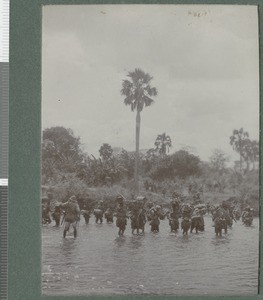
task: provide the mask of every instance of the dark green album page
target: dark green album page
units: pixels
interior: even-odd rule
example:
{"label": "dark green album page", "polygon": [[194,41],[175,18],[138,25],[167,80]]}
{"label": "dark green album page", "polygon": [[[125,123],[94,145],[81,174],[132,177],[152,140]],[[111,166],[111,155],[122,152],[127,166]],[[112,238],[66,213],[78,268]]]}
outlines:
{"label": "dark green album page", "polygon": [[120,3],[107,1],[23,1],[13,0],[10,7],[10,103],[9,186],[8,299],[143,299],[147,298],[166,299],[208,298],[255,299],[260,297],[262,276],[260,264],[261,247],[260,198],[260,107],[261,2],[253,1],[177,1],[145,2],[125,1]]}

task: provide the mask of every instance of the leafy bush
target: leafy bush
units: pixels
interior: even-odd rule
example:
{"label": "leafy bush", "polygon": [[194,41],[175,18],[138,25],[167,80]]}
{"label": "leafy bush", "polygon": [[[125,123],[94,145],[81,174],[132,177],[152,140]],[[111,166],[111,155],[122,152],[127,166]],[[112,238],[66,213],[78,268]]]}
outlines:
{"label": "leafy bush", "polygon": [[175,153],[171,155],[168,155],[159,159],[158,163],[155,165],[149,173],[150,177],[155,180],[162,181],[165,179],[173,179],[177,177],[181,178],[185,178],[189,176],[201,175],[201,163],[200,158],[192,154],[191,154],[184,150],[180,150]]}

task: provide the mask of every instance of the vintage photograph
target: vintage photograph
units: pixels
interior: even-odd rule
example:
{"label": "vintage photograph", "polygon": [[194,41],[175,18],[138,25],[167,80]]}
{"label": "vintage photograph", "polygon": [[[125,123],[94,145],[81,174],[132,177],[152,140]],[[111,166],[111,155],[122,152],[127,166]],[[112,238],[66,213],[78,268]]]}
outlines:
{"label": "vintage photograph", "polygon": [[259,51],[258,8],[253,5],[124,5],[43,5],[42,28],[42,153],[41,196],[42,218],[42,294],[67,296],[116,295],[256,295],[258,291],[259,241]]}

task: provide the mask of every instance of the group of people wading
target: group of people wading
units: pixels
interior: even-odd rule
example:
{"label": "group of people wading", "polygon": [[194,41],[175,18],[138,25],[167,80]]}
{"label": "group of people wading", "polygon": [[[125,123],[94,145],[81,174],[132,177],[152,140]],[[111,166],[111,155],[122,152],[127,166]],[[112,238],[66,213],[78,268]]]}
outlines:
{"label": "group of people wading", "polygon": [[169,210],[165,209],[160,205],[155,205],[147,200],[145,197],[139,197],[134,201],[126,202],[123,196],[120,195],[116,197],[116,203],[114,208],[109,207],[105,210],[102,200],[99,202],[95,209],[89,209],[85,203],[81,211],[76,196],[73,195],[64,203],[57,202],[52,213],[49,205],[42,205],[42,216],[43,224],[47,224],[51,223],[51,215],[57,226],[64,224],[63,237],[65,238],[70,227],[73,226],[74,237],[77,237],[77,225],[82,214],[86,224],[89,224],[90,216],[94,214],[96,223],[103,223],[103,217],[105,217],[107,223],[113,223],[115,217],[119,236],[123,236],[126,229],[128,219],[130,219],[132,234],[137,233],[144,233],[146,221],[148,221],[151,228],[151,232],[159,232],[160,220],[168,219],[171,232],[176,232],[181,228],[183,235],[187,235],[190,229],[191,234],[195,230],[196,233],[205,229],[205,224],[203,216],[207,213],[210,213],[214,222],[215,234],[221,236],[223,231],[227,234],[227,228],[233,226],[233,221],[238,221],[242,216],[242,222],[249,227],[253,221],[253,211],[250,207],[246,207],[241,214],[236,208],[223,201],[221,205],[212,206],[203,204],[193,205],[181,203],[178,198],[171,202]]}

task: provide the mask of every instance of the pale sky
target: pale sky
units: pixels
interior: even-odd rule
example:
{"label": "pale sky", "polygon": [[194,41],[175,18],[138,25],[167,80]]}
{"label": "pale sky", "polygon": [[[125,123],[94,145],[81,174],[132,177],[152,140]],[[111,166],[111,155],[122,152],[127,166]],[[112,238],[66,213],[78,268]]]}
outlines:
{"label": "pale sky", "polygon": [[152,148],[157,135],[164,132],[171,137],[173,146],[170,152],[174,152],[186,146],[192,146],[201,159],[208,160],[214,148],[218,148],[230,155],[232,160],[239,159],[229,144],[229,138],[233,130],[242,127],[249,132],[252,139],[259,139],[259,84],[258,19],[256,6],[224,5],[65,5],[57,6],[51,5],[43,8],[42,81],[42,128],[61,126],[72,129],[80,138],[86,152],[98,156],[98,150],[103,143],[108,143],[113,147],[122,147],[129,151],[135,150],[135,113],[123,103],[124,98],[120,93],[122,82],[129,71],[139,68],[153,76],[152,85],[157,88],[158,94],[153,105],[144,109],[141,116],[140,149]]}

